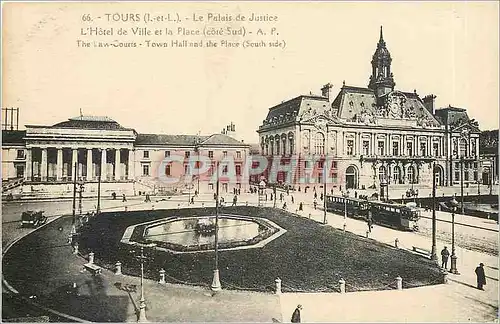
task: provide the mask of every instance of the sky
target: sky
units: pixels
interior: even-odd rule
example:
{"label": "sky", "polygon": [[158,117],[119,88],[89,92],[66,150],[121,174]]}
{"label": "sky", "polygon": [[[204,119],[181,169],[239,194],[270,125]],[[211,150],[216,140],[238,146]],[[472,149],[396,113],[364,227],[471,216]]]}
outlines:
{"label": "sky", "polygon": [[[326,2],[306,3],[288,2],[150,3],[3,3],[2,50],[2,107],[20,107],[20,129],[25,125],[51,125],[78,115],[105,115],[142,133],[183,134],[215,134],[232,121],[235,125],[237,137],[248,143],[258,143],[257,130],[270,107],[303,94],[320,94],[320,87],[329,82],[333,84],[332,97],[336,96],[344,80],[347,85],[366,87],[371,73],[371,59],[379,38],[379,28],[383,25],[384,38],[393,60],[391,68],[398,90],[411,92],[415,89],[420,96],[435,94],[437,107],[453,106],[467,108],[470,117],[476,119],[483,130],[498,129],[499,93],[499,35],[498,2],[457,2]],[[93,17],[104,17],[105,13],[140,14],[179,13],[180,17],[205,16],[209,13],[251,16],[251,12],[279,17],[277,22],[247,22],[228,25],[224,22],[196,23],[190,21],[183,23],[183,27],[200,27],[243,26],[254,35],[261,28],[269,33],[263,39],[286,41],[286,48],[78,48],[77,40],[142,42],[146,39],[169,42],[171,38],[151,36],[116,36],[117,28],[148,27],[176,29],[179,25],[160,22],[146,25],[141,22],[108,22],[103,19],[91,23],[82,21],[83,15],[88,13]],[[91,27],[114,28],[115,36],[81,36],[81,29]],[[269,36],[270,28],[275,28],[279,35]],[[239,37],[227,38],[236,41]]]}

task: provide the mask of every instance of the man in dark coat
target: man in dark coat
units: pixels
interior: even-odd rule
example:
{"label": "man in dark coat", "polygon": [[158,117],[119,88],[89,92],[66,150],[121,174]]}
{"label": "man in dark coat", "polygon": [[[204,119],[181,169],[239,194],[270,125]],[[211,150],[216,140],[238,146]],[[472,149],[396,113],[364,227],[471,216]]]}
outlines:
{"label": "man in dark coat", "polygon": [[302,305],[299,304],[294,311],[292,315],[291,322],[294,323],[300,323],[301,321],[301,313]]}
{"label": "man in dark coat", "polygon": [[486,285],[486,281],[484,269],[483,266],[485,265],[482,263],[480,263],[478,267],[475,270],[475,271],[477,278],[477,289],[484,290],[483,285]]}
{"label": "man in dark coat", "polygon": [[448,259],[450,255],[450,254],[446,246],[445,246],[443,250],[441,251],[442,261],[442,268],[447,269],[447,265]]}

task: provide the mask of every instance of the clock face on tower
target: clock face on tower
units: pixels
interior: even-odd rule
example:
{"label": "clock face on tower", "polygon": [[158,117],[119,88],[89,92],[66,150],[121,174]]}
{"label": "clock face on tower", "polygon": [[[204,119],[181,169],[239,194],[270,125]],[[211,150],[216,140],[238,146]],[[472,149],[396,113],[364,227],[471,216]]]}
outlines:
{"label": "clock face on tower", "polygon": [[390,117],[394,118],[399,117],[400,117],[401,113],[400,115],[401,108],[399,102],[399,100],[395,100],[397,101],[392,101],[389,107],[390,111]]}

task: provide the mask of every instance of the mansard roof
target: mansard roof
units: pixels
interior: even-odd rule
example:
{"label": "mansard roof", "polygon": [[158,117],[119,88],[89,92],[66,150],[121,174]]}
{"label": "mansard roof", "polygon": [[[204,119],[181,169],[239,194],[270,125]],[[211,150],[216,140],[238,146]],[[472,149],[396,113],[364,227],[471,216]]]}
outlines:
{"label": "mansard roof", "polygon": [[114,120],[106,116],[78,116],[76,117],[70,118],[66,121],[60,122],[50,127],[55,128],[68,128],[87,129],[110,130],[131,130],[122,126]]}
{"label": "mansard roof", "polygon": [[312,95],[302,95],[283,102],[275,106],[270,108],[268,114],[261,127],[276,125],[291,122],[297,121],[299,117],[308,111],[315,110],[313,111],[329,109],[329,105],[328,98],[322,96]]}
{"label": "mansard roof", "polygon": [[436,110],[436,114],[439,118],[443,125],[448,125],[452,130],[457,129],[463,126],[468,125],[472,126],[472,127],[475,132],[479,132],[479,130],[476,120],[470,119],[465,108],[454,107],[450,105],[447,107]]}
{"label": "mansard roof", "polygon": [[440,124],[432,114],[425,107],[421,99],[416,92],[405,92],[396,90],[388,94],[377,99],[373,90],[368,88],[349,86],[344,85],[335,99],[332,104],[332,108],[337,111],[337,117],[346,120],[353,120],[362,114],[365,113],[376,115],[377,113],[377,106],[383,105],[386,99],[392,93],[398,93],[403,95],[406,99],[403,109],[409,109],[415,113],[414,119],[426,119],[432,122],[436,125]]}
{"label": "mansard roof", "polygon": [[239,146],[243,145],[248,146],[248,145],[233,138],[225,134],[214,134],[205,139],[202,143],[201,141],[201,145],[223,145],[230,146],[234,145]]}
{"label": "mansard roof", "polygon": [[165,145],[188,146],[193,146],[197,143],[205,140],[209,137],[205,136],[189,135],[178,135],[156,134],[138,134],[135,143],[137,145]]}
{"label": "mansard roof", "polygon": [[175,146],[186,146],[205,145],[209,146],[213,145],[236,146],[243,146],[247,145],[227,135],[223,134],[215,134],[207,136],[191,135],[178,135],[156,134],[138,134],[135,143],[137,145],[157,145],[166,146],[170,145]]}
{"label": "mansard roof", "polygon": [[2,130],[2,145],[23,145],[25,142],[24,138],[26,134],[26,130]]}

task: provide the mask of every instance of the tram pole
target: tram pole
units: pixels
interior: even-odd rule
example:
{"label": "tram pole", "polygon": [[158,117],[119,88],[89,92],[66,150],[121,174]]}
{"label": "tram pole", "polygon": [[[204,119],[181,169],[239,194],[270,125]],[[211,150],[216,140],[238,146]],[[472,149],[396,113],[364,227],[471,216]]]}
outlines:
{"label": "tram pole", "polygon": [[323,203],[324,215],[323,224],[327,225],[327,187],[326,189],[327,183],[327,174],[326,169],[327,171],[326,164],[326,160],[324,164],[323,163],[324,171],[324,181],[323,188],[324,186]]}
{"label": "tram pole", "polygon": [[436,168],[435,163],[433,163],[432,172],[433,177],[432,198],[432,243],[431,256],[431,260],[437,261],[438,259],[437,255],[436,238]]}
{"label": "tram pole", "polygon": [[464,162],[463,157],[461,157],[460,162],[460,172],[461,198],[461,213],[463,216],[464,212],[464,174],[463,170],[464,168],[463,166]]}
{"label": "tram pole", "polygon": [[74,226],[76,222],[76,199],[77,181],[77,171],[78,161],[75,162],[74,170],[74,174],[73,191],[73,196],[72,215],[72,225]]}

